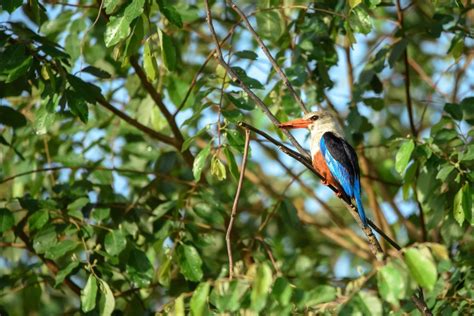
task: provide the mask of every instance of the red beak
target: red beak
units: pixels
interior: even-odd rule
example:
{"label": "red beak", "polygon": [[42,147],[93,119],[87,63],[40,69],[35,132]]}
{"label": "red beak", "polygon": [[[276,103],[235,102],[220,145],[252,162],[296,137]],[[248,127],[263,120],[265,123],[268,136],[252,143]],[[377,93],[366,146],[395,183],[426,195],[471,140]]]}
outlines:
{"label": "red beak", "polygon": [[312,122],[312,121],[308,119],[304,119],[300,118],[302,119],[297,119],[282,123],[278,125],[279,128],[292,129],[303,128],[307,128]]}

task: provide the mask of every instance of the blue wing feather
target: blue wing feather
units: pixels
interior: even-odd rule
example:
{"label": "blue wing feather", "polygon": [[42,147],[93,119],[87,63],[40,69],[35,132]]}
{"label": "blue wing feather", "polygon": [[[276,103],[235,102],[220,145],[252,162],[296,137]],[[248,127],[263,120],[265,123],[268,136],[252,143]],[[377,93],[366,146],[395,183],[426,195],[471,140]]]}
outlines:
{"label": "blue wing feather", "polygon": [[[320,142],[320,150],[332,175],[340,185],[348,197],[355,199],[356,204],[359,215],[364,225],[367,226],[367,222],[361,198],[360,177],[360,173],[355,152],[349,144],[332,133],[328,132],[323,135]],[[328,147],[326,144],[326,139],[330,142]]]}

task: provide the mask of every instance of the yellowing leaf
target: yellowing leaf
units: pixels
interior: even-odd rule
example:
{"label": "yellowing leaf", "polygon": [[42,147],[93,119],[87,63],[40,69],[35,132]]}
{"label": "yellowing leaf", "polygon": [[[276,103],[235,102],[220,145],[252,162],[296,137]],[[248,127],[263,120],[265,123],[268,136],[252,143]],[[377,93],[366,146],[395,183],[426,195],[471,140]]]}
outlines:
{"label": "yellowing leaf", "polygon": [[225,167],[221,161],[215,156],[213,156],[211,162],[211,174],[215,176],[218,180],[222,181],[222,180],[226,179],[226,171]]}

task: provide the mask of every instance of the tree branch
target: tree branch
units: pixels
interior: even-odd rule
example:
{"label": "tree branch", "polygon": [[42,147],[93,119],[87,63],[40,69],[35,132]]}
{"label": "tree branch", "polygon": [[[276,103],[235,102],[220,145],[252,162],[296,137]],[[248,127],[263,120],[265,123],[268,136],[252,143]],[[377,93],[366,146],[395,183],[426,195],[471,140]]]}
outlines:
{"label": "tree branch", "polygon": [[265,54],[275,70],[280,76],[288,90],[289,90],[304,113],[308,113],[308,110],[298,94],[294,89],[289,80],[278,64],[272,56],[269,50],[264,43],[260,36],[257,34],[246,16],[234,2],[230,0],[226,0],[231,7],[242,19],[247,28],[257,42],[264,53]]}
{"label": "tree branch", "polygon": [[[221,50],[219,45],[219,41],[213,25],[212,15],[211,14],[209,5],[208,0],[205,1],[206,9],[207,19],[210,31],[214,39],[216,46],[216,56],[219,63],[225,68],[227,72],[230,76],[233,81],[239,84],[239,85],[249,96],[266,115],[271,120],[274,125],[278,125],[280,123],[277,119],[259,97],[250,89],[245,85],[235,72],[225,61]],[[309,158],[308,154],[288,131],[284,130],[282,131],[289,139],[292,144],[296,147],[300,154]]]}
{"label": "tree branch", "polygon": [[176,147],[177,145],[176,139],[172,138],[168,136],[158,132],[142,124],[129,116],[115,107],[104,99],[98,99],[97,102],[105,108],[129,124],[135,127],[149,136],[157,140],[170,145]]}
{"label": "tree branch", "polygon": [[[404,72],[405,94],[409,119],[409,122],[412,134],[414,138],[417,138],[418,132],[415,125],[414,121],[413,110],[413,106],[411,97],[410,84],[410,70],[408,54],[408,47],[406,47],[403,53],[404,67]],[[404,23],[404,13],[401,7],[400,0],[396,0],[397,12],[399,25],[403,33]]]}
{"label": "tree branch", "polygon": [[[130,62],[141,82],[144,88],[150,95],[156,104],[168,123],[175,137],[175,147],[180,151],[184,140],[184,138],[174,119],[173,115],[172,115],[163,102],[161,94],[156,90],[147,78],[145,73],[141,66],[138,63],[136,57],[130,57]],[[183,151],[183,156],[186,162],[190,166],[192,166],[194,158],[188,148],[187,150]]]}
{"label": "tree branch", "polygon": [[250,137],[250,130],[245,128],[245,140],[244,151],[241,170],[237,188],[230,216],[230,220],[228,225],[225,240],[226,238],[226,243],[229,261],[229,279],[232,280],[233,276],[233,261],[231,245],[231,241],[230,239],[233,225],[237,211],[238,204],[243,182],[247,161],[248,156],[248,152]]}
{"label": "tree branch", "polygon": [[[60,269],[54,261],[50,260],[46,258],[41,254],[36,253],[31,243],[29,238],[23,230],[23,228],[27,221],[28,216],[27,214],[16,226],[15,231],[15,235],[19,237],[23,242],[28,250],[29,251],[40,259],[46,266],[55,277]],[[70,278],[66,277],[63,282],[78,296],[81,294],[81,288],[74,282]]]}

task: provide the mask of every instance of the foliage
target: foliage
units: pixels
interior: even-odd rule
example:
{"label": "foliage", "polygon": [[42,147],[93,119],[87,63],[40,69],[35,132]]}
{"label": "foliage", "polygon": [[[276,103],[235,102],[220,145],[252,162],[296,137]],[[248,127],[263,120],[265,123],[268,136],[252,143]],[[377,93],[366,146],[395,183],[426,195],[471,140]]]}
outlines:
{"label": "foliage", "polygon": [[[229,279],[226,233],[240,172],[244,143],[240,120],[286,139],[214,57],[215,43],[206,21],[204,1],[132,0],[91,1],[0,0],[0,252],[0,311],[2,315],[86,313],[109,315],[115,310],[128,315],[159,313],[200,315],[245,312],[283,315],[308,312],[371,315],[417,313],[412,297],[421,286],[427,306],[436,314],[470,314],[474,313],[473,227],[474,99],[468,77],[471,73],[473,7],[460,1],[394,3],[380,0],[338,1],[236,1],[308,107],[328,108],[347,118],[345,132],[359,153],[365,204],[371,218],[404,247],[400,253],[383,244],[389,256],[384,264],[377,264],[364,238],[340,201],[313,176],[266,141],[253,141],[231,238],[234,267],[233,279]],[[225,59],[244,84],[255,92],[280,121],[301,115],[301,109],[230,4],[211,0],[211,11]]]}

